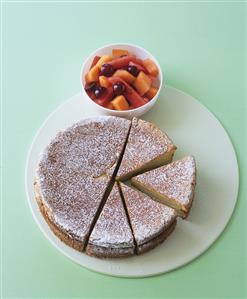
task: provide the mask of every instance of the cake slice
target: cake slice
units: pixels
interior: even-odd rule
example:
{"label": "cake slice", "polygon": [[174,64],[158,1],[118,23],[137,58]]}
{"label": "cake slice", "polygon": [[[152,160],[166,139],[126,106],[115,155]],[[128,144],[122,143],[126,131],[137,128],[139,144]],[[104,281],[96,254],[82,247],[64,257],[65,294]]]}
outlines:
{"label": "cake slice", "polygon": [[86,249],[86,253],[93,256],[102,257],[121,257],[130,256],[134,254],[134,249],[135,249],[133,236],[124,207],[123,203],[117,183],[115,183],[107,200],[95,225],[89,238],[88,244]]}
{"label": "cake slice", "polygon": [[36,199],[41,212],[50,228],[59,239],[76,250],[83,251],[95,216],[102,200],[105,192],[109,184],[109,178],[105,176],[99,178],[85,177],[72,173],[67,168],[67,172],[63,172],[59,174],[55,175],[58,170],[49,172],[45,174],[38,171],[34,185]]}
{"label": "cake slice", "polygon": [[176,147],[165,133],[164,133],[157,127],[153,124],[149,122],[139,119],[133,118],[128,140],[120,166],[117,173],[117,180],[123,181],[128,179],[135,175],[160,166],[166,164],[171,161],[174,153],[176,149]]}
{"label": "cake slice", "polygon": [[187,157],[158,168],[152,170],[137,176],[131,179],[131,183],[140,190],[146,193],[155,198],[159,201],[175,209],[181,217],[186,218],[190,210],[192,203],[194,195],[194,191],[196,182],[196,166],[194,157],[188,155]]}
{"label": "cake slice", "polygon": [[122,183],[119,183],[129,217],[137,247],[137,254],[141,254],[155,247],[159,244],[164,241],[173,230],[175,228],[177,215],[175,210],[154,200],[147,195]]}

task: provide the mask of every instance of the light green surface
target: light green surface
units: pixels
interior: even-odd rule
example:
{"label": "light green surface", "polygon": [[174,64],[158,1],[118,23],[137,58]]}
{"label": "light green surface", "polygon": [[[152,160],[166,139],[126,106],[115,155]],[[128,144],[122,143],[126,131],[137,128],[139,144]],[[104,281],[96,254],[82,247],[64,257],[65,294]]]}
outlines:
{"label": "light green surface", "polygon": [[[27,151],[34,135],[48,114],[66,99],[80,90],[79,77],[80,66],[87,55],[96,48],[108,43],[119,42],[131,42],[145,47],[156,56],[162,65],[167,83],[187,92],[197,98],[217,116],[231,136],[238,158],[242,184],[246,151],[244,143],[244,114],[246,118],[244,82],[245,35],[244,28],[244,3],[168,3],[117,4],[49,3],[3,3],[3,50],[4,144],[3,169],[4,173],[3,230],[3,293],[4,297],[20,297],[29,298],[44,297],[121,298],[246,298],[244,283],[246,278],[245,231],[246,210],[243,203],[246,198],[246,188],[241,184],[236,210],[230,222],[223,234],[209,250],[193,262],[173,272],[155,277],[142,279],[124,279],[105,276],[87,270],[75,264],[57,251],[45,238],[35,223],[28,208],[24,186],[24,170]],[[161,109],[165,109],[160,99]]]}

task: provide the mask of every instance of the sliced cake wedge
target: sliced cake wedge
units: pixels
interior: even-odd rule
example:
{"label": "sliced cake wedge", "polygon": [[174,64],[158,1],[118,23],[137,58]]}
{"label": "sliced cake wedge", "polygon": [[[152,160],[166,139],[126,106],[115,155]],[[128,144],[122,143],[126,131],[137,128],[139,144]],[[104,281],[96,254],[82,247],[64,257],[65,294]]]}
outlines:
{"label": "sliced cake wedge", "polygon": [[155,247],[165,240],[175,227],[177,214],[175,210],[154,200],[147,195],[141,192],[122,183],[119,183],[132,228],[134,236],[137,246],[137,254],[141,254]]}
{"label": "sliced cake wedge", "polygon": [[[127,144],[123,155],[122,160],[117,173],[117,180],[123,181],[128,179],[138,174],[162,165],[166,164],[171,161],[174,153],[176,149],[176,147],[173,143],[168,136],[152,123],[133,117],[132,122]],[[111,170],[107,173],[111,175]]]}
{"label": "sliced cake wedge", "polygon": [[75,173],[72,174],[68,168],[66,172],[58,172],[58,170],[52,170],[50,173],[55,175],[52,175],[38,172],[34,185],[36,199],[42,214],[47,223],[56,236],[60,238],[63,242],[77,250],[83,251],[85,244],[90,232],[90,229],[105,192],[109,185],[109,178],[105,176],[99,178],[85,177]]}
{"label": "sliced cake wedge", "polygon": [[86,249],[86,253],[90,255],[104,258],[111,257],[121,257],[130,256],[134,254],[135,248],[134,241],[132,233],[124,207],[123,203],[117,183],[115,183],[107,200],[95,225],[89,238],[88,244]]}
{"label": "sliced cake wedge", "polygon": [[191,205],[193,200],[196,181],[196,166],[194,157],[188,156],[181,159],[173,162],[169,164],[152,170],[137,176],[131,179],[131,183],[140,190],[148,194],[159,201],[175,209],[181,217],[186,218],[190,210]]}

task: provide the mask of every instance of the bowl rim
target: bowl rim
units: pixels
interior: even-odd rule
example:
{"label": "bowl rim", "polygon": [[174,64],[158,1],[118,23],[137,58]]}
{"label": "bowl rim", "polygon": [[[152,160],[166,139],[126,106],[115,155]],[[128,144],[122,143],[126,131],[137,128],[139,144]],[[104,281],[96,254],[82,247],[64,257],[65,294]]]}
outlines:
{"label": "bowl rim", "polygon": [[[158,98],[158,96],[164,83],[163,80],[163,72],[159,62],[154,55],[147,50],[143,47],[132,43],[123,43],[117,42],[119,43],[112,43],[104,45],[100,47],[99,47],[89,54],[83,62],[81,67],[80,70],[80,84],[82,88],[83,95],[85,95],[89,101],[99,109],[108,113],[110,112],[114,112],[114,114],[127,114],[140,111],[145,107],[147,108],[148,106],[152,107]],[[158,90],[156,95],[150,101],[143,105],[143,106],[132,109],[126,110],[113,110],[102,106],[96,103],[89,97],[85,91],[83,84],[83,71],[85,67],[86,64],[91,57],[96,55],[99,51],[104,49],[105,48],[112,47],[115,46],[127,46],[139,49],[147,54],[157,64],[159,70],[160,82]]]}

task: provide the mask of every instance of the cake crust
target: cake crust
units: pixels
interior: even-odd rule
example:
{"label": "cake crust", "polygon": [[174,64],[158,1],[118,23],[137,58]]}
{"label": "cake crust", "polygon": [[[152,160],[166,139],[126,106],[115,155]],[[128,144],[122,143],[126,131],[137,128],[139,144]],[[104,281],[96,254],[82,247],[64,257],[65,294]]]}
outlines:
{"label": "cake crust", "polygon": [[133,247],[127,248],[116,248],[99,246],[88,243],[86,250],[86,252],[88,255],[100,258],[116,258],[129,257],[134,255],[134,249]]}
{"label": "cake crust", "polygon": [[153,239],[149,241],[148,242],[138,246],[137,249],[137,253],[138,255],[143,254],[151,250],[156,247],[160,244],[164,242],[174,230],[176,226],[177,222],[177,220],[174,220],[172,224],[165,230],[159,235],[157,236]]}
{"label": "cake crust", "polygon": [[41,199],[39,188],[37,182],[34,182],[34,186],[35,190],[36,200],[38,204],[40,211],[44,218],[46,222],[55,235],[63,242],[74,249],[79,251],[83,251],[84,246],[84,242],[81,240],[77,240],[61,230],[54,222],[52,219],[51,214],[49,217],[49,213],[48,211],[43,203],[42,198]]}

